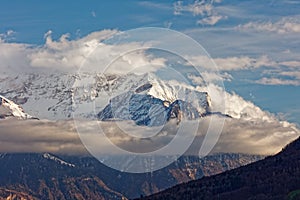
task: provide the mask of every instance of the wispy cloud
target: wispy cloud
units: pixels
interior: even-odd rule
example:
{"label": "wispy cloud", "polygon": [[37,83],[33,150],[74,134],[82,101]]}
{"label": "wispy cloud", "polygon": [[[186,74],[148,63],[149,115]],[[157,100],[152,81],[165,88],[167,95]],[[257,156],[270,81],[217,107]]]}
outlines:
{"label": "wispy cloud", "polygon": [[227,19],[227,17],[225,16],[218,15],[214,15],[212,16],[211,16],[201,19],[197,21],[198,24],[207,25],[215,25],[217,23],[222,19]]}
{"label": "wispy cloud", "polygon": [[[258,84],[271,85],[289,85],[300,86],[300,62],[296,60],[282,61],[275,61],[271,59],[268,56],[264,55],[256,58],[245,56],[236,57],[214,58],[213,61],[215,62],[216,66],[209,65],[210,60],[207,56],[203,56],[189,57],[190,63],[186,63],[186,65],[192,64],[203,69],[202,75],[206,79],[212,81],[231,81],[233,77],[229,74],[233,71],[249,70],[248,71],[260,69],[264,72],[257,75],[264,77],[254,82]],[[195,78],[191,79],[195,81]]]}
{"label": "wispy cloud", "polygon": [[294,16],[292,17],[284,17],[278,21],[274,22],[269,21],[267,22],[251,22],[241,25],[237,26],[237,30],[244,31],[252,31],[265,32],[263,31],[270,32],[274,32],[279,34],[296,33],[300,33],[300,20],[299,16]]}
{"label": "wispy cloud", "polygon": [[159,3],[151,1],[139,1],[138,4],[142,6],[147,7],[158,9],[167,10],[172,10],[172,6],[170,3],[170,5],[162,3]]}
{"label": "wispy cloud", "polygon": [[235,57],[215,58],[213,60],[216,64],[216,68],[212,69],[210,64],[208,65],[210,58],[203,56],[189,57],[189,59],[192,63],[193,65],[205,68],[213,71],[218,70],[222,71],[226,71],[243,70],[257,68],[265,66],[277,66],[277,63],[269,59],[267,56],[263,55],[263,56],[257,58],[253,58],[246,56]]}
{"label": "wispy cloud", "polygon": [[266,85],[287,85],[300,86],[300,62],[298,61],[285,61],[281,62],[278,62],[277,64],[270,68],[263,71],[263,75],[264,77],[256,81],[256,83]]}
{"label": "wispy cloud", "polygon": [[279,78],[271,78],[265,77],[257,81],[256,82],[256,83],[266,85],[289,85],[300,86],[300,80],[290,80]]}

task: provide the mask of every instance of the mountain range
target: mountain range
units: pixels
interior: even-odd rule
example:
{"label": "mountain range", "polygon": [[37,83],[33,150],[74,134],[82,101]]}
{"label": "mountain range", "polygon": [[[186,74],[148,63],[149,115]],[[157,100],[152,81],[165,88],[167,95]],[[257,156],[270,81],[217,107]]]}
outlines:
{"label": "mountain range", "polygon": [[[6,153],[0,154],[0,196],[7,199],[124,199],[150,195],[171,187],[179,183],[183,184],[146,198],[162,199],[184,199],[189,198],[194,199],[227,199],[249,198],[252,193],[258,194],[255,199],[281,198],[289,192],[298,191],[294,187],[287,185],[284,191],[274,194],[272,188],[266,192],[267,183],[257,191],[251,183],[264,184],[264,180],[260,180],[260,175],[272,184],[277,174],[287,178],[295,172],[296,166],[289,170],[285,170],[285,162],[275,161],[278,157],[288,163],[292,163],[287,166],[294,166],[299,161],[283,152],[290,151],[296,157],[295,142],[278,155],[233,171],[226,171],[260,160],[262,156],[233,153],[220,153],[203,157],[183,155],[179,160],[160,170],[151,173],[139,174],[131,174],[117,171],[106,166],[94,158],[81,156],[68,156],[64,154],[40,153]],[[179,124],[183,119],[193,120],[213,115],[229,119],[242,119],[253,124],[258,122],[252,119],[259,119],[263,112],[264,122],[278,123],[271,115],[266,114],[257,107],[233,95],[230,103],[237,103],[232,100],[238,101],[243,106],[227,106],[223,113],[211,101],[210,94],[201,87],[192,87],[187,84],[162,80],[152,74],[146,74],[142,75],[130,74],[123,76],[84,73],[80,75],[56,74],[37,74],[33,73],[22,76],[1,78],[0,85],[0,119],[5,120],[12,117],[18,120],[44,119],[49,120],[69,120],[75,112],[75,116],[87,120],[100,120],[104,121],[117,120],[131,120],[140,126],[160,126],[175,118]],[[288,123],[279,123],[280,127],[289,127]],[[226,173],[210,177],[206,177],[224,172]],[[297,179],[289,182],[298,184]],[[193,182],[193,181],[204,176],[205,178]],[[264,171],[263,167],[270,168]]]}
{"label": "mountain range", "polygon": [[196,156],[184,156],[174,163],[163,169],[152,173],[136,174],[121,172],[108,167],[101,163],[93,157],[85,156],[76,156],[56,155],[47,153],[39,154],[29,153],[10,154],[0,154],[0,197],[6,199],[71,199],[119,199],[136,198],[142,195],[149,195],[180,183],[219,173],[262,159],[262,156],[257,156],[241,154],[218,154],[205,157],[201,159]]}
{"label": "mountain range", "polygon": [[[163,114],[162,120],[168,120],[171,116],[179,118],[181,115],[178,108],[181,107],[189,119],[198,118],[210,112],[211,108],[210,95],[205,91],[197,90],[186,83],[170,82],[162,80],[154,74],[149,73],[141,75],[129,74],[122,76],[84,73],[80,74],[65,74],[61,73],[55,74],[31,73],[21,76],[0,78],[0,94],[4,97],[20,105],[29,113],[41,119],[59,120],[60,119],[68,119],[72,117],[72,113],[76,110],[78,116],[83,118],[107,120],[112,118],[129,119],[133,119],[139,124],[143,124],[152,123],[138,118],[153,118],[155,114]],[[93,102],[96,102],[95,108],[97,115],[94,114],[95,111],[86,109],[86,106]],[[144,102],[144,107],[140,107],[140,102]]]}

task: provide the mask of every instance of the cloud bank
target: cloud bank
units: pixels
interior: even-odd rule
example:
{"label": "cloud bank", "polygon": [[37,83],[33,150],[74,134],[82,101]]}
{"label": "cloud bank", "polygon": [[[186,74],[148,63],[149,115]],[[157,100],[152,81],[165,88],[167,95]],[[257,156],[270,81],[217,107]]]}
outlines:
{"label": "cloud bank", "polygon": [[43,152],[61,153],[68,154],[85,154],[87,153],[84,147],[83,147],[74,127],[72,126],[71,121],[60,121],[60,122],[40,120],[25,120],[7,119],[5,120],[0,120],[0,152]]}
{"label": "cloud bank", "polygon": [[[57,122],[43,121],[16,121],[11,119],[9,120],[1,120],[0,123],[1,128],[0,133],[0,152],[47,152],[59,154],[84,155],[89,155],[79,138],[78,134],[72,121],[61,121]],[[225,122],[220,138],[211,153],[222,152],[229,152],[267,155],[277,153],[287,144],[298,137],[300,133],[298,129],[294,125],[287,122],[259,120],[261,119],[248,120],[244,119],[228,118]],[[142,139],[127,135],[113,122],[101,122],[100,125],[105,132],[107,138],[118,147],[130,152],[141,153],[156,150],[169,144],[176,133],[177,129],[176,123],[170,122],[166,125],[162,132],[155,137]],[[86,121],[82,121],[81,125],[86,127],[85,132],[81,133],[88,137],[92,143],[97,143],[99,151],[106,155],[117,155],[116,152],[111,152],[108,143],[99,134],[99,127],[96,122]],[[210,122],[210,118],[207,117],[200,120],[199,127],[195,141],[186,153],[190,155],[197,155]],[[187,135],[194,131],[187,128],[185,131]],[[140,131],[133,134],[139,134],[141,130],[133,128],[132,131]],[[129,123],[125,121],[123,125],[129,127]],[[145,128],[144,131],[150,131]],[[217,118],[219,116],[212,116]]]}

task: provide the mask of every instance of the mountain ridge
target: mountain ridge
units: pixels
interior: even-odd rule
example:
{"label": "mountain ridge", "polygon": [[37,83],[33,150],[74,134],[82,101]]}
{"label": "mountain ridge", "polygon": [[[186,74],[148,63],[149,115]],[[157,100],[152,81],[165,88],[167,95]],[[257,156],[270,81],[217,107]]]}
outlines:
{"label": "mountain ridge", "polygon": [[12,117],[14,117],[18,119],[38,119],[26,113],[20,105],[18,105],[12,101],[8,99],[1,95],[0,96],[0,118],[4,119]]}
{"label": "mountain ridge", "polygon": [[[226,200],[251,199],[271,200],[276,199],[299,199],[300,195],[299,191],[300,187],[300,137],[288,145],[279,153],[273,156],[269,156],[264,159],[239,168],[228,171],[214,176],[201,178],[201,179],[178,185],[153,195],[141,199],[147,200],[166,199],[222,199]],[[291,194],[294,194],[295,198],[290,198]]]}
{"label": "mountain ridge", "polygon": [[[47,153],[37,154],[6,154],[0,154],[0,197],[8,197],[7,193],[1,194],[1,189],[11,190],[18,194],[22,195],[26,194],[35,199],[110,199],[135,198],[140,196],[154,193],[179,182],[184,182],[198,178],[204,175],[209,175],[220,172],[261,159],[262,157],[258,156],[239,154],[218,154],[209,156],[201,159],[197,156],[184,156],[176,162],[165,168],[152,173],[138,174],[133,174],[121,172],[110,168],[101,163],[93,157],[79,156],[56,155]],[[215,166],[209,169],[205,166]]]}

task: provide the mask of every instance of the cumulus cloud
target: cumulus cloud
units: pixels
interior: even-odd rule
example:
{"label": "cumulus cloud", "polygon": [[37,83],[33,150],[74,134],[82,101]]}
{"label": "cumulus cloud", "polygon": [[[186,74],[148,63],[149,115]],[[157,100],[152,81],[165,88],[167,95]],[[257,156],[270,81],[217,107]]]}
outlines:
{"label": "cumulus cloud", "polygon": [[181,15],[184,13],[192,13],[194,17],[195,16],[199,16],[201,17],[198,21],[197,19],[197,24],[208,25],[214,25],[217,23],[222,19],[226,19],[227,17],[226,16],[222,16],[218,14],[213,5],[213,3],[219,3],[222,1],[209,1],[203,0],[199,1],[197,0],[190,4],[186,4],[185,5],[183,1],[178,1],[174,3],[174,15]]}
{"label": "cumulus cloud", "polygon": [[30,61],[27,57],[28,53],[32,52],[31,46],[26,44],[12,43],[7,43],[2,41],[2,43],[0,40],[0,58],[1,62],[0,66],[1,74],[2,75],[18,74],[26,71],[27,72],[31,70],[29,70],[30,66]]}
{"label": "cumulus cloud", "polygon": [[4,41],[0,41],[0,51],[1,64],[0,68],[3,73],[7,73],[15,71],[27,71],[27,72],[44,69],[50,70],[51,69],[70,72],[76,72],[80,67],[84,66],[81,70],[102,72],[106,69],[107,65],[114,61],[113,65],[115,70],[111,73],[123,73],[134,69],[138,66],[143,66],[145,71],[154,71],[165,65],[165,60],[160,58],[154,58],[145,52],[145,45],[149,48],[149,44],[143,44],[135,42],[130,42],[119,44],[109,44],[102,42],[121,32],[114,30],[105,30],[94,32],[82,38],[70,40],[70,34],[64,34],[57,40],[52,40],[52,31],[50,30],[45,35],[45,44],[41,46],[34,46],[25,44],[9,43]]}
{"label": "cumulus cloud", "polygon": [[246,24],[237,26],[237,29],[243,31],[257,31],[262,32],[260,31],[274,32],[279,34],[296,33],[300,33],[300,23],[299,16],[294,16],[296,17],[284,17],[278,21],[276,22],[250,22]]}

